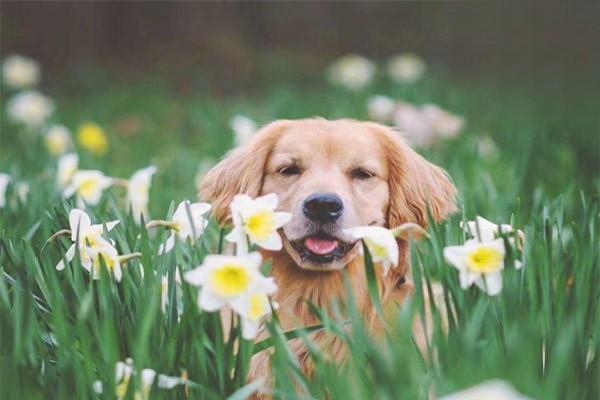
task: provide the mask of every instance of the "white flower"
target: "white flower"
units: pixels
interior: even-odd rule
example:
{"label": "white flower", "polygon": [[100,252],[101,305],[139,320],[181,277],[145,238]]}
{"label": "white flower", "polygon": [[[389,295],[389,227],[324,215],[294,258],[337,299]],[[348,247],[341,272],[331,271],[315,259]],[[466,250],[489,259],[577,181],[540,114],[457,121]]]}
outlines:
{"label": "white flower", "polygon": [[440,397],[439,400],[480,400],[484,399],[489,400],[528,400],[529,398],[519,393],[507,382],[500,380],[489,380],[467,389],[444,396]]}
{"label": "white flower", "polygon": [[242,333],[242,337],[250,341],[255,338],[260,327],[261,320],[272,312],[268,296],[273,294],[277,291],[277,286],[272,278],[267,278],[263,276],[259,276],[257,282],[251,290],[247,293],[231,300],[230,304],[232,308],[241,317]]}
{"label": "white flower", "polygon": [[[466,233],[482,242],[493,240],[497,238],[499,230],[499,225],[480,216],[476,216],[475,221],[467,221],[465,225],[462,220],[459,225]],[[509,234],[514,232],[513,227],[508,224],[500,224],[500,234]],[[523,231],[517,230],[518,237],[524,237]]]}
{"label": "white flower", "polygon": [[473,239],[466,241],[464,245],[448,246],[444,248],[444,256],[447,261],[459,270],[459,279],[461,287],[465,289],[469,287],[474,283],[481,289],[492,296],[497,295],[502,289],[502,276],[501,272],[504,267],[505,248],[503,239],[499,239],[483,242]]}
{"label": "white flower", "polygon": [[6,203],[6,192],[8,185],[11,180],[11,176],[5,173],[0,173],[0,208],[1,208],[5,207]]}
{"label": "white flower", "polygon": [[248,117],[243,115],[237,115],[233,116],[230,120],[230,126],[234,133],[234,142],[236,147],[243,145],[249,142],[253,136],[258,130],[258,127],[255,121]]}
{"label": "white flower", "polygon": [[40,76],[40,69],[38,63],[28,58],[18,55],[10,55],[5,58],[3,65],[3,81],[7,85],[17,89],[32,86],[38,83]]}
{"label": "white flower", "polygon": [[178,385],[184,385],[188,382],[184,379],[179,377],[173,376],[168,376],[163,374],[159,374],[158,379],[157,386],[162,389],[171,389],[177,386]]}
{"label": "white flower", "polygon": [[454,137],[459,134],[465,125],[465,121],[462,117],[452,114],[445,110],[434,104],[426,104],[422,106],[421,111],[425,120],[430,124],[432,131],[441,137]]}
{"label": "white flower", "polygon": [[331,64],[328,68],[327,74],[329,79],[333,84],[352,90],[359,90],[365,88],[372,80],[376,71],[376,67],[374,63],[362,56],[350,54],[340,58]]}
{"label": "white flower", "polygon": [[208,223],[207,219],[202,216],[211,209],[211,205],[207,203],[191,203],[186,200],[179,204],[171,219],[172,225],[172,232],[166,242],[159,247],[159,254],[170,252],[173,248],[177,237],[183,240],[190,238],[194,240],[200,237]]}
{"label": "white flower", "polygon": [[384,275],[386,275],[390,267],[397,267],[399,256],[399,251],[397,242],[392,232],[386,228],[374,226],[364,226],[345,229],[344,233],[351,236],[356,239],[362,239],[367,247],[374,263],[380,262],[384,270]]}
{"label": "white flower", "polygon": [[53,102],[47,97],[36,91],[29,90],[18,93],[9,99],[7,105],[7,111],[10,118],[15,121],[22,124],[31,129],[41,127],[54,110]]}
{"label": "white flower", "polygon": [[184,279],[192,285],[201,286],[201,290],[198,299],[198,304],[201,309],[208,311],[216,311],[227,305],[237,298],[249,294],[262,277],[259,270],[262,258],[259,253],[255,252],[243,256],[209,255],[205,257],[202,265],[184,274]]}
{"label": "white flower", "polygon": [[66,152],[73,144],[71,134],[69,130],[65,126],[59,125],[53,125],[47,130],[45,138],[47,147],[49,152],[54,155],[60,155]]}
{"label": "white flower", "polygon": [[[72,209],[69,215],[69,222],[71,234],[71,239],[74,244],[68,249],[65,255],[66,261],[71,261],[75,255],[77,245],[79,248],[82,260],[82,266],[84,263],[89,267],[86,269],[90,270],[91,264],[88,255],[84,261],[83,254],[87,248],[94,247],[103,246],[106,241],[102,236],[105,224],[107,232],[111,230],[120,222],[117,220],[111,221],[104,224],[100,224],[92,225],[90,217],[83,211],[79,209]],[[56,266],[56,270],[62,270],[65,266],[62,260]]]}
{"label": "white flower", "polygon": [[78,169],[79,158],[77,154],[73,153],[69,153],[71,154],[66,154],[60,157],[58,161],[57,174],[57,180],[59,188],[62,190],[66,189],[70,183],[73,176]]}
{"label": "white flower", "polygon": [[116,281],[120,281],[122,277],[122,271],[118,253],[115,247],[108,241],[100,237],[95,246],[86,246],[84,249],[80,250],[82,266],[92,274],[92,279],[100,279],[102,263],[114,277]]}
{"label": "white flower", "polygon": [[482,135],[484,136],[479,136],[475,139],[477,152],[481,158],[492,159],[496,158],[499,152],[498,146],[494,140],[488,135]]}
{"label": "white flower", "polygon": [[101,171],[95,170],[79,170],[74,173],[70,183],[63,192],[63,196],[67,198],[76,195],[78,207],[85,208],[86,204],[94,205],[98,204],[102,196],[103,191],[107,188],[112,185],[112,179],[104,175]]}
{"label": "white flower", "polygon": [[368,113],[370,118],[376,121],[386,123],[391,121],[393,117],[396,108],[396,104],[393,98],[381,95],[376,95],[368,98],[367,103]]}
{"label": "white flower", "polygon": [[432,144],[435,138],[435,134],[430,124],[423,116],[419,108],[409,103],[403,102],[399,102],[393,117],[394,124],[404,135],[410,144],[417,147],[426,147]]}
{"label": "white flower", "polygon": [[277,230],[280,228],[292,218],[292,214],[285,212],[274,212],[278,202],[276,194],[272,193],[253,199],[246,195],[236,195],[230,205],[231,213],[234,225],[233,230],[226,236],[226,240],[235,243],[243,248],[247,244],[247,240],[267,250],[280,250],[282,247],[282,241]]}
{"label": "white flower", "polygon": [[[127,358],[124,363],[120,361],[116,363],[115,368],[116,398],[120,400],[124,399],[128,391],[129,386],[132,377],[136,375],[136,372],[133,365],[133,361],[131,358]],[[149,396],[156,376],[157,374],[155,370],[148,368],[143,368],[140,374],[140,388],[134,393],[133,398],[136,400],[145,400],[150,398]],[[103,386],[101,381],[96,381],[93,386],[94,392],[98,394],[103,394]],[[160,374],[159,376],[159,385],[160,383]]]}
{"label": "white flower", "polygon": [[131,206],[134,218],[138,224],[141,220],[142,213],[146,221],[148,218],[148,211],[149,193],[152,176],[156,173],[157,169],[153,166],[149,166],[149,167],[136,171],[129,180],[127,186],[127,201]]}
{"label": "white flower", "polygon": [[423,77],[426,67],[425,62],[417,55],[410,53],[401,53],[390,58],[387,65],[387,69],[388,73],[393,80],[399,83],[410,83],[418,81]]}
{"label": "white flower", "polygon": [[26,182],[18,182],[15,186],[15,191],[17,195],[18,200],[22,203],[24,204],[30,191],[30,185]]}

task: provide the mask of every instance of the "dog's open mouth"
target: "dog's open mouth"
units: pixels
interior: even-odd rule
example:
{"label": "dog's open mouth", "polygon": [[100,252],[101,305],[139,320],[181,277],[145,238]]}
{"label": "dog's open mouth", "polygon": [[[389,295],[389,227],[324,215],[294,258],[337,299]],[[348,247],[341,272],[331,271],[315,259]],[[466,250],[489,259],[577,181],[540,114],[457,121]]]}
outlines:
{"label": "dog's open mouth", "polygon": [[290,242],[295,251],[299,254],[302,260],[307,261],[326,264],[343,258],[354,246],[356,242],[346,242],[324,233],[316,233],[301,239]]}

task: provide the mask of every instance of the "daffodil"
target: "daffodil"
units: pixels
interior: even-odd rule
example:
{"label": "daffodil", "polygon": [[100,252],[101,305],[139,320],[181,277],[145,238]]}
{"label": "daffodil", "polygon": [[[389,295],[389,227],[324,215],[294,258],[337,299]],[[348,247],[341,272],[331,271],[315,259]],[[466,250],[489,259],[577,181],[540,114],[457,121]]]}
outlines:
{"label": "daffodil", "polygon": [[374,63],[368,59],[359,55],[352,54],[341,57],[328,67],[327,74],[329,80],[335,85],[352,90],[361,90],[370,84],[375,75],[376,67]]}
{"label": "daffodil", "polygon": [[465,289],[469,287],[474,283],[481,289],[492,296],[497,295],[502,289],[502,271],[504,267],[505,248],[503,239],[497,239],[482,242],[476,239],[466,240],[464,245],[450,246],[444,247],[444,256],[447,261],[459,270],[459,279],[461,287]]}
{"label": "daffodil", "polygon": [[258,127],[255,121],[243,115],[238,115],[233,116],[230,121],[230,126],[234,133],[234,142],[236,147],[243,145],[249,142],[252,137],[257,131]]}
{"label": "daffodil", "polygon": [[33,90],[29,90],[18,93],[9,99],[7,105],[7,112],[9,117],[14,121],[22,124],[29,129],[34,129],[39,128],[43,125],[54,110],[54,104],[49,98],[38,92]]}
{"label": "daffodil", "polygon": [[89,122],[80,125],[77,135],[77,140],[80,145],[91,153],[98,155],[102,155],[106,153],[109,145],[107,137],[103,129],[97,124]]}
{"label": "daffodil", "polygon": [[[460,226],[466,233],[482,242],[489,241],[497,238],[499,234],[509,234],[515,232],[512,226],[508,224],[501,224],[499,225],[484,218],[477,215],[474,221],[467,221],[466,224],[461,221]],[[521,241],[524,239],[524,234],[522,230],[517,230],[517,235]]]}
{"label": "daffodil", "polygon": [[405,102],[398,102],[393,117],[394,126],[397,128],[410,144],[416,147],[428,147],[435,141],[435,135],[430,124],[423,116],[420,109],[415,105]]}
{"label": "daffodil", "polygon": [[95,244],[91,246],[87,246],[80,250],[82,266],[91,273],[93,279],[100,279],[101,274],[102,263],[112,275],[116,281],[120,281],[122,277],[122,270],[118,252],[114,246],[108,241],[100,237]]}
{"label": "daffodil", "polygon": [[[104,246],[106,241],[102,236],[105,226],[107,231],[111,230],[120,222],[117,220],[111,221],[104,224],[92,224],[90,218],[83,210],[77,209],[73,209],[69,214],[69,221],[71,237],[73,244],[66,252],[65,257],[67,261],[71,261],[75,255],[76,251],[76,247],[79,247],[80,253],[83,254],[87,248],[94,247]],[[84,262],[82,255],[82,264],[86,264],[89,271],[91,268],[91,258],[87,254]],[[62,260],[56,266],[56,270],[62,270],[65,266]]]}
{"label": "daffodil", "polygon": [[364,226],[345,229],[344,233],[355,239],[362,239],[367,247],[374,263],[381,263],[384,270],[383,274],[386,275],[390,267],[394,267],[398,264],[399,256],[399,251],[397,242],[392,231],[382,227],[372,226]]}
{"label": "daffodil", "polygon": [[[180,384],[186,384],[187,380],[179,377],[175,377],[159,374],[155,370],[148,368],[143,368],[140,373],[140,386],[133,396],[134,400],[145,400],[150,398],[150,394],[156,377],[158,377],[157,382],[157,386],[162,389],[171,389]],[[115,394],[118,400],[124,399],[128,391],[132,377],[136,376],[137,372],[134,367],[132,358],[127,358],[124,362],[120,361],[115,364],[115,381],[116,389]],[[103,394],[103,386],[101,381],[96,381],[93,386],[94,393]]]}
{"label": "daffodil", "polygon": [[142,214],[147,221],[148,217],[148,211],[149,193],[152,176],[156,173],[157,169],[153,166],[149,166],[149,167],[136,171],[129,180],[127,184],[127,200],[129,205],[130,203],[132,210],[134,219],[139,223],[141,219]]}
{"label": "daffodil", "polygon": [[483,399],[496,400],[529,400],[530,398],[525,396],[518,392],[507,382],[500,380],[489,380],[464,390],[440,397],[439,400],[479,400]]}
{"label": "daffodil", "polygon": [[8,86],[19,89],[37,84],[40,78],[40,69],[38,63],[26,57],[18,55],[10,55],[5,58],[2,69],[4,83]]}
{"label": "daffodil", "polygon": [[268,297],[276,292],[277,286],[272,278],[268,278],[260,275],[257,282],[247,294],[238,297],[231,300],[230,304],[233,310],[240,316],[242,329],[242,337],[248,340],[254,339],[259,331],[261,320],[272,312],[271,305]]}
{"label": "daffodil", "polygon": [[425,73],[426,65],[422,58],[412,53],[401,53],[390,58],[387,65],[387,70],[390,77],[395,81],[399,83],[412,83],[421,79]]}
{"label": "daffodil", "polygon": [[101,171],[95,170],[79,170],[74,173],[70,183],[63,192],[63,196],[67,198],[76,195],[78,207],[85,208],[86,204],[94,205],[98,204],[102,196],[103,191],[107,188],[112,185],[112,179],[104,175]]}
{"label": "daffodil", "polygon": [[11,176],[5,173],[0,173],[0,208],[1,208],[5,207],[6,203],[6,193],[8,185],[9,184],[11,180]]}
{"label": "daffodil", "polygon": [[424,119],[428,122],[436,136],[447,138],[448,137],[454,137],[460,133],[465,124],[464,118],[453,114],[445,110],[434,104],[426,104],[422,106],[421,111]]}
{"label": "daffodil", "polygon": [[198,304],[201,309],[208,311],[216,311],[227,305],[231,305],[233,301],[249,294],[262,277],[259,270],[262,258],[259,253],[255,252],[243,256],[209,255],[205,257],[202,265],[184,274],[184,280],[193,285],[200,286],[201,290],[198,299]]}
{"label": "daffodil", "polygon": [[246,195],[236,195],[230,205],[231,213],[234,225],[233,230],[226,236],[226,240],[236,243],[239,249],[245,249],[248,240],[258,246],[268,250],[272,250],[276,251],[282,249],[282,241],[277,230],[280,228],[292,218],[292,214],[285,212],[275,212],[278,201],[276,194],[272,193],[253,199]]}
{"label": "daffodil", "polygon": [[396,107],[395,101],[391,98],[386,96],[380,95],[376,95],[368,98],[367,103],[368,113],[370,118],[378,122],[387,123],[391,121],[393,117]]}
{"label": "daffodil", "polygon": [[73,176],[78,169],[79,159],[78,155],[74,153],[69,153],[71,154],[66,154],[60,157],[58,161],[57,174],[57,181],[58,185],[61,190],[65,190],[69,185]]}
{"label": "daffodil", "polygon": [[68,149],[72,147],[72,141],[71,134],[67,128],[61,125],[52,125],[48,130],[45,136],[46,146],[49,152],[53,155],[60,155],[65,153]]}
{"label": "daffodil", "polygon": [[211,209],[211,205],[207,203],[191,203],[186,200],[179,204],[170,221],[169,226],[172,231],[166,242],[159,247],[159,254],[165,253],[171,251],[175,244],[176,236],[183,240],[190,238],[194,240],[200,237],[208,223],[207,219],[203,216]]}

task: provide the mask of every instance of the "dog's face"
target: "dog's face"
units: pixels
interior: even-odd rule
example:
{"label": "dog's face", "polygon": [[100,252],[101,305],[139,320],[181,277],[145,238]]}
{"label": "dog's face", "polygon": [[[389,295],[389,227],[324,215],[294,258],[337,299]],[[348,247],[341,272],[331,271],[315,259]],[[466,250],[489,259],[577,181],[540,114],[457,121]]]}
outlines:
{"label": "dog's face", "polygon": [[278,194],[280,210],[291,212],[294,218],[282,229],[284,249],[299,268],[324,271],[341,269],[359,254],[358,243],[343,233],[344,229],[356,226],[376,225],[394,227],[404,222],[426,223],[428,206],[435,219],[441,219],[454,209],[454,188],[443,171],[426,161],[411,149],[393,132],[381,125],[351,120],[306,119],[293,121],[278,121],[263,128],[250,143],[233,151],[212,170],[202,182],[201,197],[213,202],[215,215],[220,222],[227,220],[229,204],[236,193],[245,193],[252,196],[270,193]]}
{"label": "dog's face", "polygon": [[294,124],[284,131],[275,144],[267,160],[263,179],[262,194],[277,193],[281,209],[292,213],[293,219],[283,227],[283,240],[285,250],[299,266],[306,269],[321,270],[340,269],[359,253],[357,242],[343,233],[344,229],[356,226],[375,225],[385,225],[389,199],[388,172],[385,151],[375,134],[362,125],[346,121],[338,121],[327,123],[312,120]]}

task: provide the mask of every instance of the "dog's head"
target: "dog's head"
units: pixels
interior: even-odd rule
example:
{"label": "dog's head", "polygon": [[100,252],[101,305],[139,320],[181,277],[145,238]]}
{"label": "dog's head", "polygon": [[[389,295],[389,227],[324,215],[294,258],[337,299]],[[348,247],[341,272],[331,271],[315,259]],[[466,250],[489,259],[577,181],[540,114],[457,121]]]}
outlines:
{"label": "dog's head", "polygon": [[346,120],[303,119],[275,121],[261,129],[247,145],[235,149],[208,173],[201,185],[201,197],[212,202],[215,217],[223,224],[229,216],[229,205],[235,195],[241,193],[255,197],[262,194],[275,193],[279,196],[279,209],[293,213],[293,218],[282,230],[284,249],[300,268],[321,271],[341,269],[357,256],[359,247],[356,241],[344,234],[343,230],[350,227],[372,225],[394,227],[406,222],[414,222],[424,227],[428,217],[428,208],[435,220],[441,220],[455,209],[455,189],[444,171],[425,160],[407,145],[397,134],[386,127],[375,123]]}

